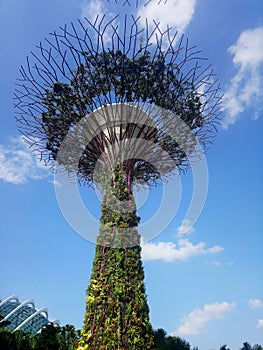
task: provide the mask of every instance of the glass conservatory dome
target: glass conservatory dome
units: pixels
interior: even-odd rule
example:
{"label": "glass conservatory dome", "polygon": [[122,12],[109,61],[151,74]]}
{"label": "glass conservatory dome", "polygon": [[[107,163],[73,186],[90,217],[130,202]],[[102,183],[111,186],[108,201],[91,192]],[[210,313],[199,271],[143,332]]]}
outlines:
{"label": "glass conservatory dome", "polygon": [[41,330],[44,325],[51,323],[59,325],[59,320],[50,321],[48,318],[48,312],[46,308],[39,309],[39,310],[35,308],[35,302],[31,299],[25,301],[21,303],[17,296],[11,296],[2,301],[0,299],[0,314],[3,318],[2,322],[3,321],[8,321],[11,323],[3,327],[6,329],[11,330],[21,330],[27,333],[36,333]]}

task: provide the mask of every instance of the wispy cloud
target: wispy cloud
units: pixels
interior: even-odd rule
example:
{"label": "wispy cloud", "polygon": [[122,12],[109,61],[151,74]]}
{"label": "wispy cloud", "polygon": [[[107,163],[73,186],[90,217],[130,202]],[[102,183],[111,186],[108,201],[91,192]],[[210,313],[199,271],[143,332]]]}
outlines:
{"label": "wispy cloud", "polygon": [[196,0],[187,0],[189,1],[181,0],[173,0],[165,1],[153,0],[146,6],[141,6],[138,10],[138,15],[144,20],[147,18],[149,24],[153,24],[153,20],[160,23],[160,29],[164,32],[167,28],[167,26],[175,28],[179,33],[183,33],[190,22],[194,14],[195,10]]}
{"label": "wispy cloud", "polygon": [[263,328],[263,319],[259,319],[257,324],[256,328],[261,328],[259,329]]}
{"label": "wispy cloud", "polygon": [[[82,18],[87,18],[93,25],[97,20],[96,24],[98,29],[98,24],[102,24],[100,28],[101,34],[103,31],[103,39],[104,43],[111,42],[113,33],[112,31],[112,27],[107,25],[110,20],[111,22],[116,15],[116,14],[112,12],[107,8],[105,7],[106,3],[106,1],[98,0],[84,0],[82,4]],[[117,19],[116,18],[112,23],[110,24],[115,26],[113,27],[118,27],[118,23],[119,24]],[[105,28],[106,25],[106,30]]]}
{"label": "wispy cloud", "polygon": [[54,187],[58,188],[61,188],[62,186],[60,182],[54,179],[47,182],[51,183]]}
{"label": "wispy cloud", "polygon": [[225,266],[230,267],[234,265],[234,262],[231,262],[215,260],[211,261],[212,260],[206,260],[205,263],[211,266],[218,267]]}
{"label": "wispy cloud", "polygon": [[196,309],[188,314],[187,316],[182,319],[182,324],[175,330],[174,334],[181,336],[196,335],[202,333],[205,329],[206,324],[210,321],[214,319],[221,319],[224,317],[225,313],[231,311],[235,308],[236,304],[234,302],[230,303],[225,301],[221,303],[215,302],[217,303],[207,304],[201,309]]}
{"label": "wispy cloud", "polygon": [[160,242],[154,243],[150,242],[146,243],[142,243],[142,256],[145,261],[157,260],[161,260],[167,262],[172,262],[177,260],[186,261],[191,257],[199,255],[210,254],[214,254],[222,251],[224,247],[218,246],[214,246],[210,248],[207,248],[205,243],[203,242],[196,244],[191,243],[188,239],[180,239],[177,246],[174,242]]}
{"label": "wispy cloud", "polygon": [[177,229],[177,234],[182,236],[183,235],[187,235],[191,233],[195,232],[195,228],[192,225],[189,219],[184,219],[186,220],[183,220],[182,224]]}
{"label": "wispy cloud", "polygon": [[82,6],[82,18],[87,17],[93,24],[99,14],[100,17],[102,17],[103,13],[103,2],[100,0],[92,0],[88,1],[83,1]]}
{"label": "wispy cloud", "polygon": [[222,125],[226,130],[230,124],[234,124],[244,110],[251,110],[252,118],[257,119],[262,111],[263,85],[262,79],[263,65],[263,27],[259,27],[254,29],[250,29],[243,31],[234,45],[230,46],[228,50],[233,56],[233,63],[237,70],[237,74],[232,78],[229,86],[225,93],[223,100],[223,109],[226,113],[226,117],[223,121]]}
{"label": "wispy cloud", "polygon": [[262,300],[258,299],[249,299],[248,304],[251,309],[258,309],[263,308],[263,304]]}
{"label": "wispy cloud", "polygon": [[23,184],[32,179],[42,179],[48,177],[50,174],[50,170],[40,163],[32,152],[32,151],[27,148],[27,146],[21,137],[11,139],[9,144],[6,145],[0,144],[0,179],[7,182],[17,185]]}

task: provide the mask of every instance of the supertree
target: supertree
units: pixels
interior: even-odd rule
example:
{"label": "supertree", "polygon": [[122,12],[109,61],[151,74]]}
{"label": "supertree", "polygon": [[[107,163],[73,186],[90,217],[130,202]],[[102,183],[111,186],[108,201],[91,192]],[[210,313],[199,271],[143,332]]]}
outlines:
{"label": "supertree", "polygon": [[21,67],[21,74],[15,94],[17,117],[20,129],[32,149],[39,154],[45,164],[55,164],[58,170],[70,175],[74,174],[79,182],[87,186],[99,187],[103,194],[100,228],[97,238],[94,262],[86,299],[86,310],[79,349],[105,349],[148,350],[153,348],[153,337],[145,291],[138,224],[141,219],[137,216],[133,190],[134,184],[155,186],[173,176],[176,171],[185,171],[192,160],[198,159],[200,150],[196,145],[201,145],[204,152],[212,141],[218,120],[220,96],[218,83],[210,66],[204,66],[199,50],[190,46],[187,39],[180,37],[168,27],[164,32],[155,20],[151,23],[133,15],[123,14],[98,17],[92,22],[88,19],[62,27],[44,40],[30,56],[25,67]]}

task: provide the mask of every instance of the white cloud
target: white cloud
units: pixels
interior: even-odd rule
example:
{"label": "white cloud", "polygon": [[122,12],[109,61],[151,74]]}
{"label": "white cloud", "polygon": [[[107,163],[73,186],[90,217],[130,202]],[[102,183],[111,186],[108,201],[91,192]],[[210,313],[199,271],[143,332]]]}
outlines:
{"label": "white cloud", "polygon": [[196,309],[188,314],[187,316],[182,319],[182,323],[172,334],[182,336],[191,335],[195,335],[199,334],[203,332],[207,323],[214,319],[219,319],[223,318],[225,313],[231,311],[235,308],[235,302],[230,303],[226,302],[219,303],[215,303],[209,304],[204,305],[203,309]]}
{"label": "white cloud", "polygon": [[258,309],[263,308],[263,302],[259,299],[249,299],[248,304],[251,309]]}
{"label": "white cloud", "polygon": [[37,160],[35,156],[22,139],[21,137],[10,139],[10,143],[7,145],[0,145],[0,179],[6,182],[12,183],[17,185],[26,183],[30,179],[42,179],[49,176],[51,171],[47,168]]}
{"label": "white cloud", "polygon": [[89,1],[84,1],[82,5],[82,15],[83,19],[85,17],[90,20],[93,24],[96,19],[98,14],[101,18],[103,14],[103,7],[104,9],[103,2],[100,0],[91,0]]}
{"label": "white cloud", "polygon": [[112,24],[115,28],[118,27],[118,21],[116,18],[113,22],[112,21],[110,26],[107,26],[106,30],[104,30],[105,28],[104,27],[117,15],[105,8],[105,1],[99,0],[85,0],[82,4],[82,18],[87,18],[93,25],[97,19],[97,21],[96,25],[98,29],[98,24],[99,24],[103,23],[100,28],[101,34],[103,31],[103,39],[104,43],[111,42],[112,38],[113,31],[111,26]]}
{"label": "white cloud", "polygon": [[177,234],[181,235],[185,235],[195,232],[195,228],[191,225],[191,223],[189,219],[185,219],[184,221],[183,219],[182,225],[177,228]]}
{"label": "white cloud", "polygon": [[138,10],[138,14],[144,21],[147,17],[149,24],[153,24],[153,20],[160,23],[160,30],[165,31],[168,26],[175,28],[180,34],[183,33],[190,22],[194,14],[196,2],[196,0],[175,0],[163,1],[157,0],[153,0],[146,6],[142,5]]}
{"label": "white cloud", "polygon": [[231,80],[230,85],[225,93],[223,100],[223,109],[226,113],[226,117],[223,121],[222,126],[226,129],[230,124],[234,124],[239,117],[240,113],[251,108],[252,112],[252,118],[257,119],[262,111],[263,86],[262,77],[261,79],[263,68],[263,27],[252,29],[250,29],[243,31],[234,45],[230,46],[228,50],[233,56],[233,63],[237,69],[237,73]]}
{"label": "white cloud", "polygon": [[62,186],[60,182],[54,179],[54,180],[48,182],[52,184],[53,184],[54,187],[61,188]]}
{"label": "white cloud", "polygon": [[223,247],[219,246],[214,246],[210,248],[206,248],[205,243],[201,242],[196,245],[192,243],[187,239],[180,239],[178,242],[178,246],[172,242],[160,242],[154,243],[150,242],[146,243],[142,243],[142,256],[144,261],[157,260],[162,260],[166,262],[170,262],[178,260],[186,261],[190,257],[198,255],[211,254],[217,253],[223,250]]}
{"label": "white cloud", "polygon": [[263,319],[259,319],[257,324],[256,328],[263,328]]}

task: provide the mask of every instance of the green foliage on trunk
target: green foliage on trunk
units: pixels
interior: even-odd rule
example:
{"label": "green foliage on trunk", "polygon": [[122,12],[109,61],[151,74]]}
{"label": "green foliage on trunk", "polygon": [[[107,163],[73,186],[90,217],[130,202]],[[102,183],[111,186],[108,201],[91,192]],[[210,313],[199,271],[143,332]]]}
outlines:
{"label": "green foliage on trunk", "polygon": [[[127,181],[127,176],[122,173],[115,172],[105,193],[102,205],[101,227],[99,232],[90,283],[87,290],[86,307],[82,336],[78,349],[106,350],[149,350],[153,348],[153,332],[149,320],[149,311],[145,293],[144,274],[141,257],[140,237],[138,233],[137,226],[140,218],[136,214],[135,203]],[[130,206],[130,210],[126,209]]]}

